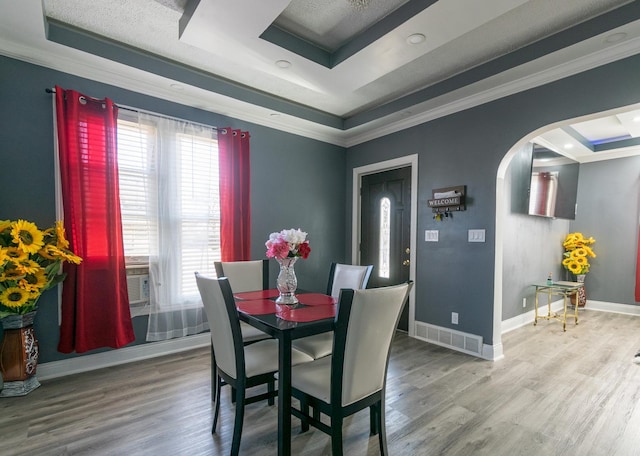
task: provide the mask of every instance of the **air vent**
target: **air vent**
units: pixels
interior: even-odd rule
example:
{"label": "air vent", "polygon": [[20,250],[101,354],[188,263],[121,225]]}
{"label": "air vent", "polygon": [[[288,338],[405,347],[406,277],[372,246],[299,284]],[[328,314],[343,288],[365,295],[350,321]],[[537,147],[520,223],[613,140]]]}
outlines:
{"label": "air vent", "polygon": [[481,356],[483,341],[481,336],[470,334],[420,322],[415,322],[415,337],[426,341],[458,351],[474,355]]}

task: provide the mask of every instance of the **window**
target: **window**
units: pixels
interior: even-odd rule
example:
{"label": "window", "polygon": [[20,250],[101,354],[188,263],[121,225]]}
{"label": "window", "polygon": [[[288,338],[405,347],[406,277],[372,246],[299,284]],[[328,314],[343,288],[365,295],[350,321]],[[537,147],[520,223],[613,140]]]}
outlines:
{"label": "window", "polygon": [[390,234],[391,200],[387,197],[383,197],[380,202],[380,225],[379,229],[380,235],[379,244],[380,248],[379,255],[379,260],[378,275],[382,278],[389,278],[390,272]]}
{"label": "window", "polygon": [[199,296],[194,276],[194,271],[214,275],[214,261],[220,261],[220,218],[217,134],[214,128],[121,109],[118,122],[118,160],[123,239],[128,270],[143,267],[149,268],[151,296],[162,311],[172,310],[185,305],[196,305]]}

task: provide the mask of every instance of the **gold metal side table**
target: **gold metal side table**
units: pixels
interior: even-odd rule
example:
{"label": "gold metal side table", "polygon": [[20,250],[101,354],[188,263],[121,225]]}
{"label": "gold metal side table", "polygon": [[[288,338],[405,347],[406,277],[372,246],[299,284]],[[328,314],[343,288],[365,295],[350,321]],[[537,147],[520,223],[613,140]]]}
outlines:
{"label": "gold metal side table", "polygon": [[[560,281],[550,284],[544,283],[537,283],[532,285],[536,287],[535,298],[535,314],[534,325],[537,325],[538,318],[547,320],[554,319],[563,322],[563,331],[566,331],[567,309],[570,296],[577,293],[578,289],[584,286],[585,283]],[[551,306],[552,296],[563,296],[563,309],[562,313],[556,313],[551,311]],[[539,297],[540,293],[547,294],[547,315],[538,315]],[[578,324],[578,306],[576,303],[575,308],[575,324]]]}

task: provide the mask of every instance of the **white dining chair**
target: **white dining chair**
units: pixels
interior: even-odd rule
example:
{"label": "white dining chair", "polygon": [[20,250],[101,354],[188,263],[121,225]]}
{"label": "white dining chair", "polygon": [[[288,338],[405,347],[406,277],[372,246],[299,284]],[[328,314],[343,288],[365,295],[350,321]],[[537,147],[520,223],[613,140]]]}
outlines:
{"label": "white dining chair", "polygon": [[[226,277],[229,281],[231,288],[234,293],[262,290],[268,289],[269,285],[269,265],[268,260],[248,260],[246,261],[218,262],[214,262],[217,277]],[[262,331],[244,322],[240,322],[241,331],[243,343],[246,345],[262,340],[270,338],[270,336]],[[212,380],[216,377],[214,370],[216,365],[214,352],[212,346],[211,353],[211,376]],[[212,401],[216,400],[216,392],[212,381]],[[234,401],[234,395],[232,395],[232,401]]]}
{"label": "white dining chair", "polygon": [[[374,265],[352,265],[336,263],[331,264],[327,290],[327,294],[333,296],[337,301],[341,289],[366,289]],[[304,352],[316,359],[332,354],[333,340],[333,334],[329,332],[294,340],[292,344],[295,348]]]}
{"label": "white dining chair", "polygon": [[[339,456],[343,454],[342,430],[344,418],[365,408],[370,407],[370,434],[379,436],[380,454],[387,455],[384,401],[387,371],[391,344],[401,312],[406,302],[412,283],[405,283],[400,285],[363,290],[342,289],[334,333],[334,347],[333,354],[292,368],[292,396],[301,401],[299,410],[292,406],[291,413],[302,420],[302,431],[306,432],[311,425],[331,436],[332,455]],[[327,415],[329,424],[320,420],[320,414]],[[313,407],[313,417],[309,413],[309,407]]]}

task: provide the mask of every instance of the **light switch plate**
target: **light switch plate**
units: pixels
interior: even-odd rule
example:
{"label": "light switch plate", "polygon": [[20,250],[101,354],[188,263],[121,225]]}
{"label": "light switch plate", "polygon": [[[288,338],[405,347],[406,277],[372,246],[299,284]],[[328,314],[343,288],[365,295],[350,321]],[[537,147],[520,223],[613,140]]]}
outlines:
{"label": "light switch plate", "polygon": [[472,229],[468,230],[468,242],[485,242],[485,230],[483,229]]}
{"label": "light switch plate", "polygon": [[425,230],[425,242],[438,242],[439,233],[438,230]]}

